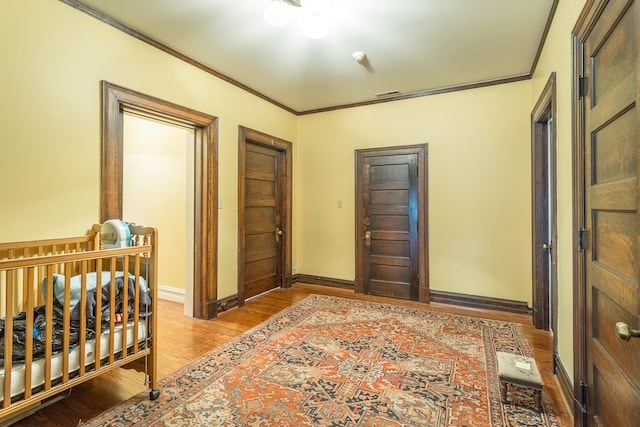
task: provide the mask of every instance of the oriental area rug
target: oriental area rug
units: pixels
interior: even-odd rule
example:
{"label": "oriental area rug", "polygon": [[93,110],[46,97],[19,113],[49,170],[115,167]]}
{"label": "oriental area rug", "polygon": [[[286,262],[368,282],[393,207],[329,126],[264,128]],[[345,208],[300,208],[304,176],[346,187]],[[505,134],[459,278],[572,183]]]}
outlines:
{"label": "oriental area rug", "polygon": [[495,351],[502,351],[533,356],[518,324],[458,315],[418,308],[316,295],[311,296],[275,315],[267,321],[189,364],[160,382],[161,395],[156,401],[149,401],[147,392],[135,397],[89,421],[88,426],[349,426],[467,426],[560,426],[554,410],[544,391],[542,413],[534,409],[533,393],[525,389],[509,389],[510,404],[501,404]]}

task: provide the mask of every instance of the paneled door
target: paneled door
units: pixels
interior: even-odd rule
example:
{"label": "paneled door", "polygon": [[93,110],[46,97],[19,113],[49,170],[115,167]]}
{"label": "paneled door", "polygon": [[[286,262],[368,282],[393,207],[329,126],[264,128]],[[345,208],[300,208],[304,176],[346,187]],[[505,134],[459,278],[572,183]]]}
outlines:
{"label": "paneled door", "polygon": [[533,323],[536,328],[553,331],[554,339],[554,354],[557,353],[557,286],[557,202],[556,143],[556,75],[552,72],[531,114],[532,128],[532,250],[533,270]]}
{"label": "paneled door", "polygon": [[288,153],[290,146],[280,147],[268,140],[268,146],[263,140],[265,136],[241,127],[241,148],[239,188],[239,305],[243,304],[245,299],[278,287],[286,287],[291,285],[290,260],[290,173]]}
{"label": "paneled door", "polygon": [[608,2],[596,2],[590,23],[585,23],[579,51],[584,79],[580,86],[584,88],[582,106],[584,121],[582,128],[584,143],[584,217],[585,291],[586,396],[586,425],[614,427],[637,426],[640,418],[640,306],[639,281],[640,277],[638,192],[638,159],[640,154],[639,127],[639,96],[640,70],[638,66],[638,42],[640,38],[640,8],[637,0],[613,0]]}
{"label": "paneled door", "polygon": [[356,279],[355,292],[414,300],[428,301],[428,290],[426,279],[426,145],[420,146],[365,150],[356,150]]}

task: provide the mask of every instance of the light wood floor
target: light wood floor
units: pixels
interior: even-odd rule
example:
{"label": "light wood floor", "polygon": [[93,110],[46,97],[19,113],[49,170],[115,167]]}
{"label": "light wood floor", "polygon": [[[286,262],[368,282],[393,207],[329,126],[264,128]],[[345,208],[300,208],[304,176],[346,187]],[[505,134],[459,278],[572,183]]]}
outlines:
{"label": "light wood floor", "polygon": [[[161,379],[193,360],[264,321],[274,314],[313,293],[423,307],[467,315],[521,323],[526,337],[535,354],[541,368],[548,393],[559,416],[562,426],[573,426],[571,413],[562,398],[559,385],[552,373],[552,336],[548,333],[533,328],[530,316],[493,311],[468,309],[440,304],[422,304],[395,299],[357,295],[350,290],[303,284],[297,284],[288,289],[277,289],[249,300],[243,308],[236,308],[220,313],[217,319],[206,321],[189,318],[183,315],[183,305],[163,300],[159,302],[159,324],[158,341],[159,351],[158,366]],[[68,397],[54,403],[17,422],[14,426],[75,426],[112,406],[146,390],[143,373],[133,370],[118,369],[74,388]]]}

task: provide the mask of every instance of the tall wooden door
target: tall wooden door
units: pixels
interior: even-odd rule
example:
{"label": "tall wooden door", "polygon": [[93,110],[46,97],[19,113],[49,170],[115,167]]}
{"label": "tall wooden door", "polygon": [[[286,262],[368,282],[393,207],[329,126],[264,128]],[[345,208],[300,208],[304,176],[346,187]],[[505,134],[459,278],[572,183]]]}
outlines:
{"label": "tall wooden door", "polygon": [[532,124],[532,245],[533,267],[533,322],[536,328],[554,331],[554,354],[557,349],[557,252],[556,248],[557,232],[557,209],[556,196],[557,192],[556,163],[556,79],[553,72],[531,114]]}
{"label": "tall wooden door", "polygon": [[640,330],[640,296],[638,290],[640,276],[639,243],[639,204],[638,159],[640,155],[639,126],[639,95],[640,71],[638,67],[638,42],[640,38],[640,8],[637,0],[613,0],[608,2],[600,2],[582,38],[583,96],[585,165],[584,194],[586,235],[585,256],[585,311],[586,317],[585,340],[586,348],[587,424],[616,427],[637,426],[640,419],[640,337],[629,337],[633,330]]}
{"label": "tall wooden door", "polygon": [[356,216],[356,292],[415,300],[428,300],[428,290],[426,284],[426,146],[391,149],[356,150],[356,199],[357,203]]}
{"label": "tall wooden door", "polygon": [[243,304],[245,299],[275,288],[290,286],[291,281],[290,264],[290,187],[290,161],[287,148],[279,147],[271,143],[267,145],[258,139],[264,139],[262,134],[254,135],[254,131],[241,128],[241,137],[239,191],[239,258],[239,305]]}

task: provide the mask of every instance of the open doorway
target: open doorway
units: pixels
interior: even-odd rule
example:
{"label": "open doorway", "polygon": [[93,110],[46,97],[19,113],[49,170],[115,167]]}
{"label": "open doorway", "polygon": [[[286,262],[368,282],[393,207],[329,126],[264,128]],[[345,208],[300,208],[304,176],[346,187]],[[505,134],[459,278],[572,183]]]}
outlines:
{"label": "open doorway", "polygon": [[[215,204],[217,197],[217,118],[203,113],[103,81],[102,86],[102,106],[103,118],[102,122],[101,221],[114,218],[123,218],[123,200],[124,140],[123,123],[127,114],[170,125],[194,130],[190,151],[193,155],[193,214],[192,218],[193,240],[193,261],[192,265],[193,279],[193,317],[205,319],[215,318],[217,311],[217,222],[218,214]],[[163,230],[159,230],[160,237]]]}
{"label": "open doorway", "polygon": [[194,131],[192,127],[178,126],[152,120],[129,113],[125,113],[123,127],[123,219],[141,224],[149,224],[161,231],[158,252],[158,291],[161,298],[183,303],[185,316],[193,316],[193,269],[194,247],[193,243],[194,193],[193,187],[194,173]]}

